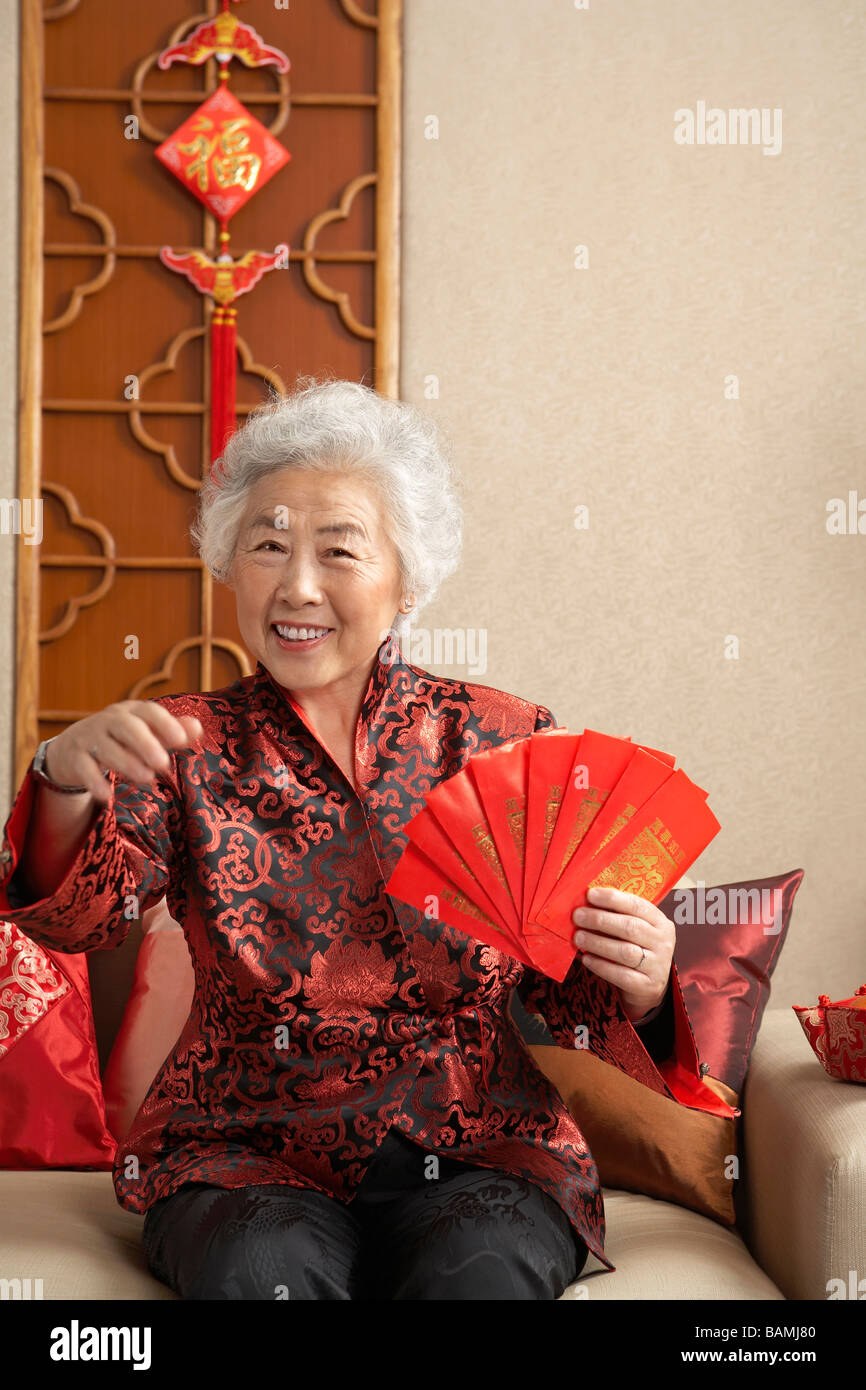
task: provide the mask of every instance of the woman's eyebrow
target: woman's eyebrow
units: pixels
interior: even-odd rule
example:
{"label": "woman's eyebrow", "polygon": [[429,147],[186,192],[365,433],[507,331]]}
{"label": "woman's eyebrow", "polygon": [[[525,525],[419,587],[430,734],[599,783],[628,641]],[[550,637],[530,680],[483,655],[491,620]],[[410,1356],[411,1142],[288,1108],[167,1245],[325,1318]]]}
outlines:
{"label": "woman's eyebrow", "polygon": [[318,528],[316,534],[331,534],[350,537],[363,541],[368,539],[365,529],[359,524],[352,522],[335,522]]}
{"label": "woman's eyebrow", "polygon": [[[356,522],[345,521],[329,523],[317,528],[316,534],[329,534],[352,537],[362,541],[367,541],[368,537],[364,528]],[[287,535],[293,529],[289,526],[277,526],[275,516],[272,512],[260,513],[249,524],[249,530],[264,529],[275,530]]]}

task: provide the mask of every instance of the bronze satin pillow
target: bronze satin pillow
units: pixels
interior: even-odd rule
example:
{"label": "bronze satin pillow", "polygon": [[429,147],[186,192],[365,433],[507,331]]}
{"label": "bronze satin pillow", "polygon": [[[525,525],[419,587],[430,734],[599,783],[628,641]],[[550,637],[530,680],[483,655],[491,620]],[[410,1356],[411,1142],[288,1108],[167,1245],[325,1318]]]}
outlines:
{"label": "bronze satin pillow", "polygon": [[[731,1158],[737,1155],[740,1117],[714,1116],[688,1107],[657,1093],[587,1051],[558,1048],[540,1017],[527,1014],[518,998],[512,997],[513,1018],[540,1069],[556,1086],[587,1139],[604,1186],[639,1192],[697,1210],[728,1226],[736,1223],[737,1187]],[[703,1082],[735,1109],[770,988],[770,978],[788,930],[795,895],[804,875],[799,868],[777,876],[714,887],[675,887],[658,905],[677,926],[675,964],[700,1059],[710,1068]]]}
{"label": "bronze satin pillow", "polygon": [[[686,1107],[669,1097],[660,1094],[586,1050],[571,1050],[552,1045],[527,1044],[538,1066],[559,1091],[587,1141],[599,1171],[601,1186],[637,1192],[688,1207],[731,1227],[736,1223],[733,1182],[726,1174],[731,1171],[731,1158],[737,1154],[739,1117],[718,1116]],[[734,1108],[739,1104],[735,1093],[723,1083],[705,1075],[704,1083]]]}

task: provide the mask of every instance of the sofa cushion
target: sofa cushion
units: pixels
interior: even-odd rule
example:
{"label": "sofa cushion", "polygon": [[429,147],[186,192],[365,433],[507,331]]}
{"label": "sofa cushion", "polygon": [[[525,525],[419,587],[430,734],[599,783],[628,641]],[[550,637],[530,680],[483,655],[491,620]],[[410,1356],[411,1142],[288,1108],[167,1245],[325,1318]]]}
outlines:
{"label": "sofa cushion", "polygon": [[617,1268],[609,1272],[590,1254],[578,1280],[563,1293],[563,1299],[604,1299],[640,1302],[660,1300],[783,1300],[785,1296],[756,1263],[739,1233],[693,1211],[630,1192],[603,1188],[606,1224],[605,1251]]}
{"label": "sofa cushion", "polygon": [[76,1172],[64,1171],[0,1172],[0,1209],[4,1213],[0,1233],[0,1272],[30,1281],[42,1279],[41,1295],[44,1299],[105,1300],[169,1299],[177,1296],[149,1273],[141,1246],[141,1230],[144,1218],[125,1211],[117,1202],[110,1172]]}
{"label": "sofa cushion", "polygon": [[[173,1291],[149,1274],[141,1244],[142,1217],[124,1211],[116,1201],[110,1174],[58,1172],[0,1172],[0,1208],[5,1214],[0,1236],[0,1270],[14,1270],[21,1279],[41,1278],[44,1299],[139,1300],[177,1298]],[[561,1299],[780,1299],[783,1295],[755,1264],[740,1236],[693,1212],[631,1193],[605,1189],[606,1247],[618,1268],[611,1273],[590,1255],[578,1280],[564,1292]]]}

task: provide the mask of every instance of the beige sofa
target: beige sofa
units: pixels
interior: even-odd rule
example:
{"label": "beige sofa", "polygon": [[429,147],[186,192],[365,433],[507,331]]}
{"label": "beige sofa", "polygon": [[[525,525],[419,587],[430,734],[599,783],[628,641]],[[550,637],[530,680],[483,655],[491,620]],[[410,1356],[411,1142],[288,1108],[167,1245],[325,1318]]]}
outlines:
{"label": "beige sofa", "polygon": [[[591,1255],[578,1281],[565,1292],[563,1299],[785,1300],[827,1299],[831,1280],[866,1277],[866,1087],[831,1080],[817,1063],[788,1002],[774,1007],[772,999],[762,1021],[741,1098],[742,1218],[734,1230],[685,1208],[633,1193],[605,1187],[606,1251],[617,1268],[610,1273]],[[148,1273],[139,1240],[143,1218],[124,1211],[116,1202],[110,1172],[50,1171],[0,1171],[0,1276],[41,1279],[44,1299],[170,1299],[176,1296]],[[90,968],[100,1057],[104,1067],[130,985],[140,934],[132,931],[120,950],[90,954]]]}

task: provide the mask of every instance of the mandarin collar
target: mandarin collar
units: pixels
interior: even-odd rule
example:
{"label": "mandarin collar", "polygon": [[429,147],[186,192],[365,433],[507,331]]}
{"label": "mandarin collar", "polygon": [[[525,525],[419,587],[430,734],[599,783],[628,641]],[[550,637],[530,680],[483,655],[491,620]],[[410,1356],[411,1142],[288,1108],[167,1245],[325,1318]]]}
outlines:
{"label": "mandarin collar", "polygon": [[[366,727],[374,722],[388,692],[396,687],[398,676],[408,668],[393,634],[389,632],[379,645],[362,702],[359,718],[360,725]],[[268,689],[276,693],[283,708],[289,709],[309,729],[305,716],[288,688],[281,685],[266,666],[258,659],[255,670],[255,679],[258,687]]]}

